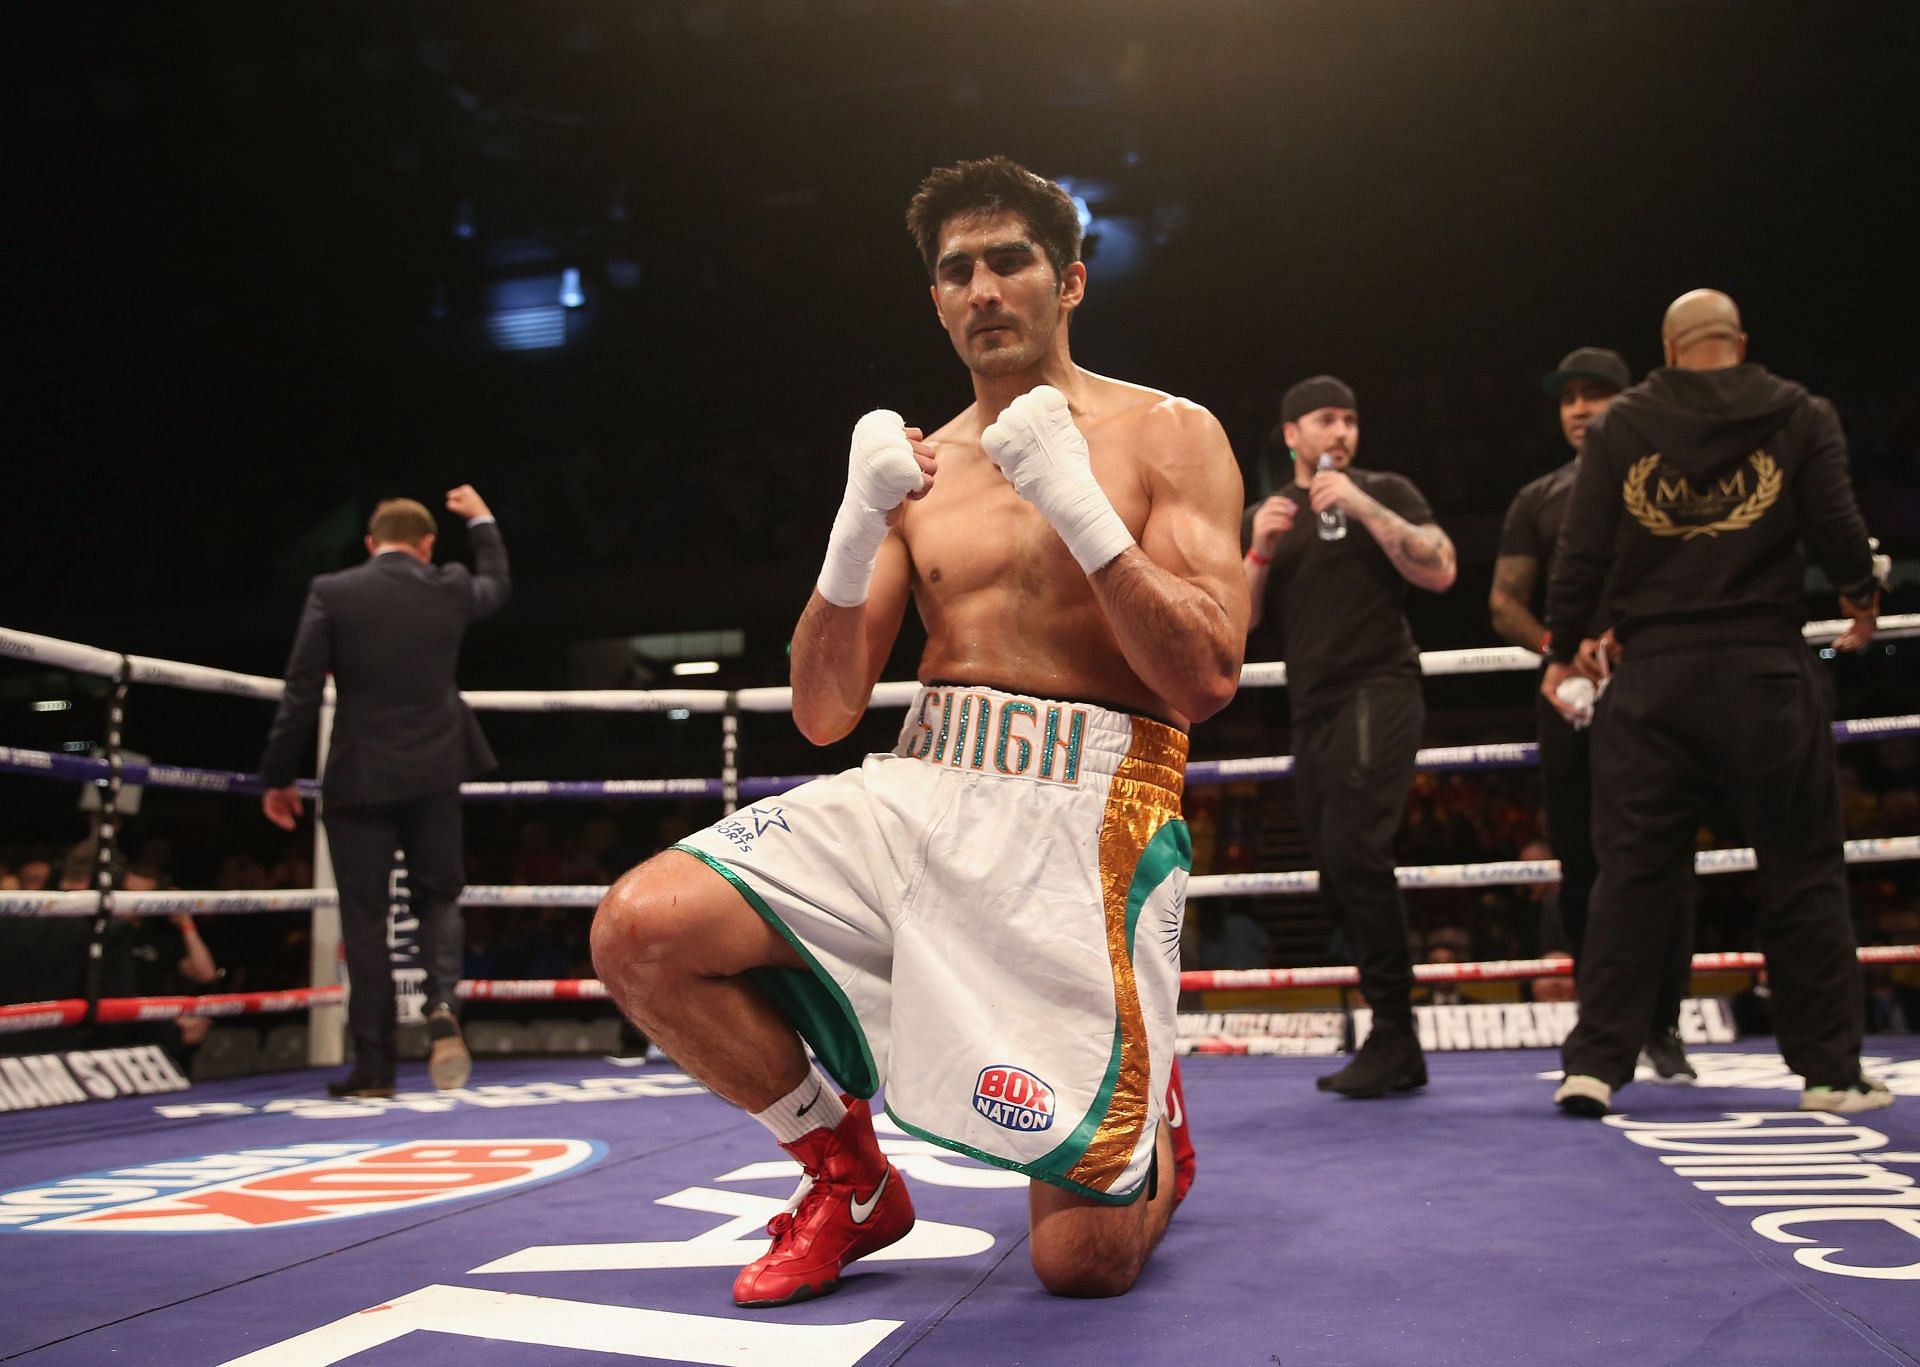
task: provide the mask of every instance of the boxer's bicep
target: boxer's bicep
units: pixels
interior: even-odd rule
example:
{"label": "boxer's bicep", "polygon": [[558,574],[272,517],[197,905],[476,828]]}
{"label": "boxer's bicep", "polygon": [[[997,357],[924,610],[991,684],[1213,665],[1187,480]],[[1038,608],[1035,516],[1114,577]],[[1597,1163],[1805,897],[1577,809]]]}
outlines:
{"label": "boxer's bicep", "polygon": [[1154,444],[1144,469],[1151,503],[1138,543],[1151,560],[1216,602],[1242,631],[1250,615],[1245,578],[1241,565],[1241,526],[1243,511],[1243,485],[1238,466],[1224,431],[1206,410],[1188,404],[1165,440]]}

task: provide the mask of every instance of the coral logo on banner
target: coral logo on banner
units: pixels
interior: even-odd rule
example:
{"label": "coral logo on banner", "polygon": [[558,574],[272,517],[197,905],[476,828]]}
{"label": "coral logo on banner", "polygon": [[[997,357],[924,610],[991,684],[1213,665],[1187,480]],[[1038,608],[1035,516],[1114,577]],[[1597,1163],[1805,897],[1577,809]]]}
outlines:
{"label": "coral logo on banner", "polygon": [[1035,1131],[1045,1130],[1053,1125],[1055,1104],[1053,1089],[1036,1076],[1023,1069],[1007,1065],[993,1065],[982,1070],[976,1083],[973,1104],[975,1111],[995,1124],[1012,1130]]}
{"label": "coral logo on banner", "polygon": [[597,1143],[570,1139],[417,1140],[400,1143],[307,1143],[143,1164],[0,1193],[0,1229],[183,1233],[277,1228],[375,1214],[483,1195],[548,1179],[596,1160],[603,1150]]}

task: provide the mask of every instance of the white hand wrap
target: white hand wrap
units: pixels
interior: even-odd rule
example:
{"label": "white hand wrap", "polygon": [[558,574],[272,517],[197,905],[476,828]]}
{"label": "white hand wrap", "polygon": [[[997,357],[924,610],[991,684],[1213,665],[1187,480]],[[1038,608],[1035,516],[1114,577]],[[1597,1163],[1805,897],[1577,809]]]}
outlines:
{"label": "white hand wrap", "polygon": [[1597,691],[1592,681],[1583,676],[1575,675],[1563,680],[1555,690],[1558,699],[1572,714],[1568,719],[1574,730],[1582,730],[1592,723]]}
{"label": "white hand wrap", "polygon": [[901,415],[887,410],[875,410],[856,422],[851,443],[847,488],[832,527],[826,558],[816,585],[824,598],[835,606],[852,607],[865,603],[879,548],[888,533],[888,516],[907,496],[923,489],[926,479],[913,452]]}
{"label": "white hand wrap", "polygon": [[1051,385],[1041,385],[1014,400],[982,434],[983,448],[1020,496],[1038,508],[1065,543],[1086,574],[1095,573],[1135,543],[1132,536],[1092,474],[1086,440],[1074,424],[1066,397]]}

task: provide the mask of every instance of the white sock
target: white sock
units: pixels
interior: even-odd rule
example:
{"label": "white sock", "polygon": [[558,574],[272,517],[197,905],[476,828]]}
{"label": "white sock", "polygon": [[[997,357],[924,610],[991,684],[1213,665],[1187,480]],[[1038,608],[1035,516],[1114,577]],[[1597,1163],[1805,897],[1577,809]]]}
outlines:
{"label": "white sock", "polygon": [[815,1067],[810,1067],[807,1075],[797,1087],[764,1110],[753,1114],[753,1118],[768,1128],[782,1144],[790,1144],[819,1128],[836,1129],[846,1114],[846,1107],[834,1085]]}

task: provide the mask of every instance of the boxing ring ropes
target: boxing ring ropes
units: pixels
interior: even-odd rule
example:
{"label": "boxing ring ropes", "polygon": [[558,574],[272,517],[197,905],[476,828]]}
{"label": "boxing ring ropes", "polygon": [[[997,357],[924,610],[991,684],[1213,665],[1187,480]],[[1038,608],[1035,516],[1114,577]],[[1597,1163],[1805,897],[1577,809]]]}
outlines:
{"label": "boxing ring ropes", "polygon": [[[150,1022],[190,1015],[217,1017],[309,1011],[309,1062],[328,1065],[342,1060],[345,991],[332,872],[321,827],[315,822],[315,888],[293,890],[128,892],[117,887],[117,828],[124,785],[250,796],[264,791],[255,775],[130,760],[121,745],[129,687],[142,683],[277,702],[284,687],[279,679],[117,652],[0,627],[0,657],[110,679],[103,758],[0,746],[0,772],[97,785],[101,796],[95,887],[86,891],[0,892],[0,915],[92,918],[88,997],[0,1005],[0,1034],[90,1023]],[[243,914],[299,910],[313,913],[313,986],[276,991],[168,997],[99,997],[100,948],[112,915]],[[730,814],[741,802],[778,795],[812,776],[742,776],[739,771],[739,716],[791,711],[791,689],[768,687],[733,690],[466,691],[464,698],[476,711],[718,714],[721,720],[721,773],[719,778],[469,782],[461,790],[468,800],[561,800],[718,798]],[[1180,975],[1181,991],[1259,991],[1356,986],[1357,969],[1339,965],[1274,969],[1188,970]],[[1398,867],[1398,883],[1405,889],[1485,887],[1558,881],[1555,859]],[[1566,958],[1415,965],[1415,980],[1428,985],[1570,976]],[[607,890],[597,885],[476,885],[463,889],[463,906],[593,907]],[[1306,870],[1193,876],[1188,898],[1305,894],[1318,890],[1318,872]],[[462,999],[531,1002],[606,999],[597,979],[463,981]],[[1526,767],[1538,762],[1537,745],[1523,742],[1422,749],[1416,767],[1427,772]],[[1513,646],[1421,653],[1422,674],[1436,676],[1536,670],[1539,656]],[[1190,786],[1279,777],[1292,772],[1291,755],[1191,762],[1186,773]],[[1920,713],[1834,722],[1837,743],[1920,735]],[[1920,833],[1845,842],[1848,865],[1920,859]],[[1697,875],[1752,870],[1753,850],[1728,847],[1697,852]],[[1214,1036],[1181,1039],[1181,1052],[1259,1053],[1269,1041]],[[1760,953],[1695,954],[1696,974],[1764,968]],[[1860,947],[1862,964],[1920,964],[1920,945]],[[1244,666],[1242,688],[1285,686],[1285,664],[1267,661]],[[1920,637],[1920,613],[1882,617],[1878,639]],[[905,707],[918,685],[882,681],[872,695],[873,707]],[[1849,624],[1835,620],[1808,623],[1803,633],[1811,646],[1830,642]],[[319,721],[322,766],[334,708],[330,682]],[[318,782],[301,780],[302,795],[317,797]]]}

